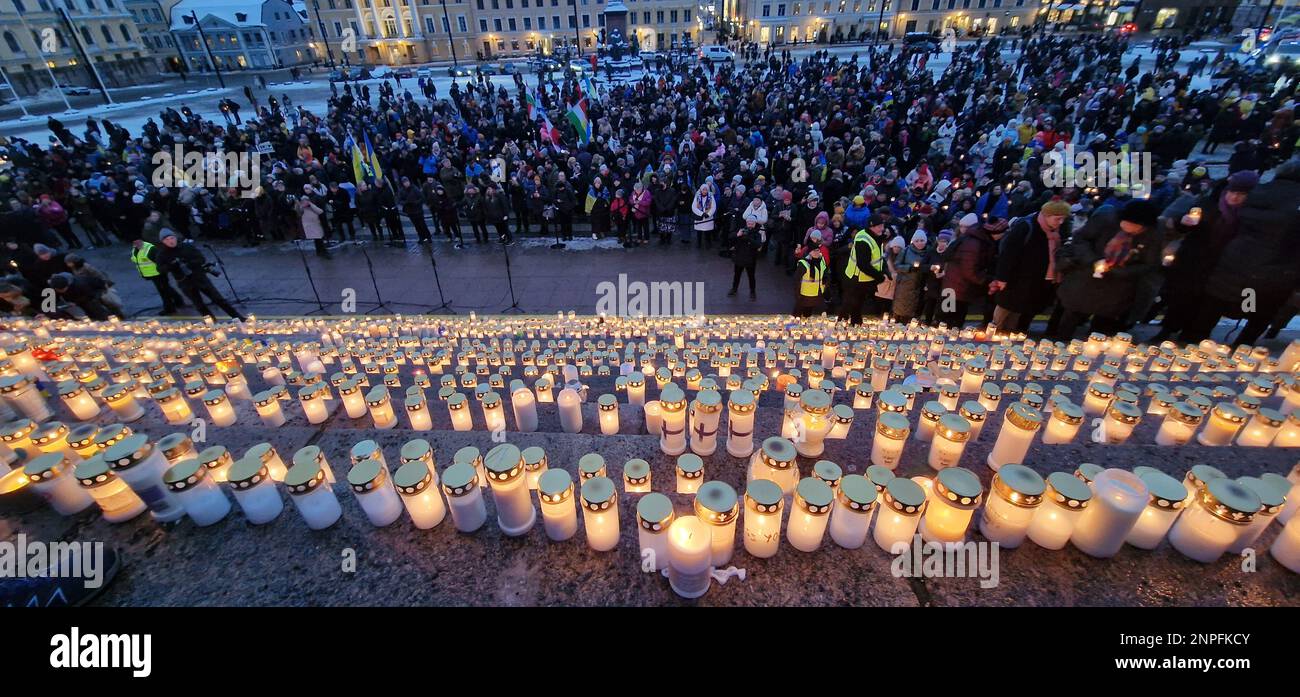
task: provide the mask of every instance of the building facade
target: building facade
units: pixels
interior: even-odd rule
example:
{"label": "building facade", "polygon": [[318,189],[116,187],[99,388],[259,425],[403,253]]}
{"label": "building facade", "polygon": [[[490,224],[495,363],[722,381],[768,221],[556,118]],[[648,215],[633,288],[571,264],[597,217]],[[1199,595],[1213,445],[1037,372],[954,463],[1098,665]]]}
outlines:
{"label": "building facade", "polygon": [[730,7],[723,9],[726,20],[733,23],[742,39],[765,45],[779,45],[869,40],[874,29],[887,33],[892,25],[898,0],[732,0],[737,17],[725,15],[734,8]]}
{"label": "building facade", "polygon": [[182,64],[174,38],[171,34],[168,11],[175,0],[168,0],[166,8],[161,0],[124,0],[125,5],[134,22],[141,41],[148,50],[154,69],[163,72],[178,72]]}
{"label": "building facade", "polygon": [[189,71],[202,72],[211,70],[214,62],[223,70],[266,69],[308,64],[317,60],[315,42],[315,26],[309,23],[291,3],[280,0],[181,0],[171,10],[170,29],[182,60]]}
{"label": "building facade", "polygon": [[895,37],[914,31],[937,33],[941,34],[951,26],[959,37],[990,35],[1016,30],[1034,24],[1039,15],[1040,0],[894,0],[899,3],[892,32]]}
{"label": "building facade", "polygon": [[106,87],[122,87],[149,81],[157,77],[150,55],[123,0],[0,0],[0,64],[17,94],[27,95],[53,88],[50,71],[62,86],[97,86],[95,71]]}

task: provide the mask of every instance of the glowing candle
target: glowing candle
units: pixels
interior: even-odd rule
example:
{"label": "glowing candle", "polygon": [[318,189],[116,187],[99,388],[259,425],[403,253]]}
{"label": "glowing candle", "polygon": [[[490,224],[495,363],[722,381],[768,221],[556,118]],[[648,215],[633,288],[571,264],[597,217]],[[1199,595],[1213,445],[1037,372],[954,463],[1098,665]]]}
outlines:
{"label": "glowing candle", "polygon": [[985,408],[988,413],[996,413],[1001,402],[1001,389],[996,383],[985,383],[981,388],[978,400],[979,404]]}
{"label": "glowing candle", "polygon": [[727,451],[732,457],[743,458],[749,457],[753,452],[753,435],[755,415],[755,400],[752,393],[743,389],[732,391],[729,396],[728,413],[728,424]]}
{"label": "glowing candle", "polygon": [[339,387],[339,393],[347,416],[352,419],[359,419],[368,413],[365,399],[361,391],[361,384],[356,378],[345,380]]}
{"label": "glowing candle", "polygon": [[1270,554],[1277,562],[1293,572],[1300,573],[1300,518],[1293,518],[1276,537],[1270,548]]}
{"label": "glowing candle", "polygon": [[872,375],[870,385],[874,391],[879,392],[885,390],[888,383],[889,374],[891,366],[889,362],[883,359],[877,359],[872,362]]}
{"label": "glowing candle", "polygon": [[593,550],[601,552],[613,550],[617,545],[619,538],[618,501],[614,483],[607,477],[601,476],[583,481],[581,488],[584,526],[588,543]]}
{"label": "glowing candle", "polygon": [[1042,424],[1043,419],[1040,412],[1022,403],[1015,403],[1007,411],[997,439],[987,459],[988,466],[995,471],[1007,464],[1018,464],[1022,463],[1032,442],[1035,433]]}
{"label": "glowing candle", "polygon": [[169,490],[195,524],[201,527],[214,524],[225,518],[231,510],[231,504],[222,491],[218,483],[209,476],[207,469],[197,458],[191,457],[176,464],[166,471],[163,480]]}
{"label": "glowing candle", "polygon": [[83,386],[74,381],[65,381],[59,385],[60,398],[78,421],[87,421],[98,415],[101,409],[99,405]]}
{"label": "glowing candle", "polygon": [[858,549],[865,543],[877,497],[877,490],[869,480],[860,475],[853,474],[842,478],[835,492],[835,500],[829,522],[829,531],[831,539],[839,546],[849,549]]}
{"label": "glowing candle", "polygon": [[1178,402],[1165,416],[1155,438],[1156,444],[1164,446],[1180,446],[1186,444],[1190,439],[1203,418],[1203,413],[1196,407],[1186,402]]}
{"label": "glowing candle", "polygon": [[1101,416],[1114,398],[1114,389],[1111,385],[1099,382],[1093,382],[1088,387],[1084,397],[1083,408],[1086,415],[1093,416]]}
{"label": "glowing candle", "polygon": [[1263,408],[1250,417],[1249,421],[1239,434],[1236,441],[1236,445],[1250,447],[1265,447],[1271,444],[1285,422],[1285,417],[1278,410]]}
{"label": "glowing candle", "polygon": [[583,420],[581,409],[581,399],[578,392],[570,387],[561,390],[556,400],[559,411],[559,417],[562,430],[567,433],[577,433],[581,431]]}
{"label": "glowing candle", "polygon": [[[637,503],[636,510],[638,522],[638,540],[643,570],[656,571],[666,566],[670,557],[668,532],[676,516],[671,502],[664,494],[652,493],[640,498]],[[734,538],[734,522],[732,528]]]}
{"label": "glowing candle", "polygon": [[1072,544],[1088,555],[1099,558],[1108,558],[1117,553],[1148,505],[1150,494],[1148,487],[1135,473],[1111,467],[1096,474],[1092,483],[1094,495],[1091,502],[1077,522],[1071,537]]}
{"label": "glowing candle", "polygon": [[447,467],[442,476],[442,487],[451,511],[453,523],[458,531],[468,533],[478,530],[487,521],[487,514],[479,476],[471,462],[458,461]]}
{"label": "glowing candle", "polygon": [[886,482],[876,517],[873,532],[873,539],[880,548],[892,554],[898,554],[910,547],[926,507],[927,499],[925,490],[909,478],[897,477]]}
{"label": "glowing candle", "polygon": [[1109,444],[1122,444],[1127,440],[1136,426],[1140,422],[1142,413],[1138,407],[1127,402],[1115,401],[1108,408],[1103,423],[1104,441]]}
{"label": "glowing candle", "polygon": [[550,403],[554,401],[553,390],[553,384],[549,377],[542,376],[534,384],[534,389],[539,403]]}
{"label": "glowing candle", "polygon": [[963,418],[969,423],[969,441],[977,440],[987,418],[988,411],[977,401],[973,400],[967,400],[961,404],[958,413]]}
{"label": "glowing candle", "polygon": [[148,506],[154,519],[159,522],[172,522],[184,516],[185,511],[165,487],[162,478],[168,464],[161,451],[153,446],[144,434],[136,434],[125,438],[104,450],[103,456],[118,477],[127,483],[131,488]]}
{"label": "glowing candle", "polygon": [[695,496],[694,509],[696,516],[707,524],[712,532],[712,564],[717,567],[727,564],[731,559],[734,552],[736,532],[736,522],[740,509],[737,494],[731,486],[719,481],[711,481],[702,485]]}
{"label": "glowing candle", "polygon": [[256,410],[264,425],[270,427],[278,427],[284,424],[286,419],[280,406],[277,392],[273,390],[265,390],[254,396],[254,403]]}
{"label": "glowing candle", "polygon": [[1083,410],[1069,401],[1059,401],[1054,404],[1043,433],[1042,442],[1046,445],[1062,444],[1072,442],[1076,436],[1085,418]]}
{"label": "glowing candle", "polygon": [[969,359],[964,365],[964,371],[961,376],[960,389],[960,393],[975,394],[979,393],[983,383],[987,363],[981,359]]}
{"label": "glowing candle", "polygon": [[348,481],[359,503],[373,526],[380,527],[390,525],[401,515],[403,508],[400,498],[394,487],[386,466],[383,462],[375,459],[367,459],[355,464],[348,473]]}
{"label": "glowing candle", "polygon": [[660,393],[661,420],[660,446],[663,453],[670,456],[677,456],[684,452],[687,446],[686,431],[686,398],[682,390],[674,385],[668,385]]}
{"label": "glowing candle", "polygon": [[619,416],[617,398],[612,394],[604,394],[597,399],[598,416],[600,429],[602,434],[607,435],[617,435],[619,430]]}
{"label": "glowing candle", "polygon": [[77,464],[72,474],[99,507],[106,522],[117,523],[132,519],[147,510],[145,503],[130,487],[113,472],[101,454],[93,454],[86,460]]}
{"label": "glowing candle", "polygon": [[978,476],[965,468],[951,467],[940,471],[930,484],[931,490],[927,497],[928,503],[919,527],[923,540],[930,542],[960,542],[964,540],[975,510],[979,507],[983,492]]}
{"label": "glowing candle", "polygon": [[326,387],[322,384],[303,387],[298,392],[299,399],[306,418],[309,424],[320,424],[328,418],[329,412],[326,402]]}
{"label": "glowing candle", "polygon": [[439,490],[438,480],[434,468],[429,465],[432,457],[430,452],[429,459],[418,458],[404,463],[393,476],[393,482],[407,512],[416,528],[421,529],[430,529],[441,523],[446,514],[446,508]]}
{"label": "glowing candle", "polygon": [[958,407],[958,402],[960,398],[960,390],[956,385],[950,384],[943,384],[938,387],[939,395],[938,403],[947,411],[956,411]]}
{"label": "glowing candle", "polygon": [[536,401],[531,390],[522,386],[511,391],[511,399],[516,427],[520,432],[533,432],[537,430],[538,424]]}
{"label": "glowing candle", "polygon": [[1197,437],[1197,441],[1202,445],[1213,446],[1222,446],[1230,444],[1248,418],[1247,413],[1239,407],[1231,403],[1225,402],[1219,402],[1212,410],[1204,428]]}
{"label": "glowing candle", "polygon": [[162,410],[167,423],[173,425],[188,425],[193,415],[191,408],[181,392],[174,388],[170,388],[155,395],[155,400]]}
{"label": "glowing candle", "polygon": [[225,392],[219,389],[215,389],[207,392],[203,395],[202,400],[214,426],[225,427],[233,425],[236,420],[236,414]]}
{"label": "glowing candle", "polygon": [[1240,534],[1227,551],[1231,554],[1240,554],[1253,547],[1255,543],[1287,504],[1287,498],[1282,489],[1260,477],[1240,477],[1236,481],[1250,490],[1258,496],[1261,502],[1261,506],[1249,524],[1240,529]]}
{"label": "glowing candle", "polygon": [[570,539],[577,532],[577,514],[573,494],[573,482],[568,472],[560,469],[544,471],[539,478],[537,487],[544,528],[548,537],[554,541],[562,541]]}
{"label": "glowing candle", "polygon": [[453,456],[453,463],[458,462],[465,462],[473,466],[476,472],[478,484],[482,488],[487,488],[487,475],[485,470],[483,457],[479,449],[473,446],[466,446],[457,450]]}
{"label": "glowing candle", "polygon": [[[390,395],[387,387],[383,385],[376,385],[367,392],[365,399],[372,418],[374,427],[378,429],[391,429],[397,425],[397,418],[391,403]],[[455,418],[452,423],[455,424]]]}
{"label": "glowing candle", "polygon": [[870,459],[873,464],[893,469],[897,468],[900,461],[905,443],[910,431],[910,427],[905,416],[899,413],[885,412],[880,414],[877,420],[876,435],[872,442]]}
{"label": "glowing candle", "polygon": [[1300,411],[1294,411],[1287,415],[1286,421],[1275,437],[1273,443],[1274,447],[1296,447],[1300,446]]}
{"label": "glowing candle", "polygon": [[655,399],[644,404],[644,414],[647,433],[654,435],[660,435],[661,431],[662,415],[660,403]]}
{"label": "glowing candle", "polygon": [[1187,489],[1180,481],[1157,470],[1149,469],[1138,474],[1149,492],[1148,503],[1126,538],[1127,543],[1137,548],[1149,550],[1158,547],[1181,512],[1188,497]]}
{"label": "glowing candle", "polygon": [[704,472],[704,464],[702,459],[693,453],[687,453],[677,457],[676,468],[676,491],[680,494],[695,494],[703,482]]}
{"label": "glowing candle", "polygon": [[932,469],[939,470],[950,467],[955,467],[959,462],[970,433],[970,423],[962,417],[956,414],[949,413],[942,416],[929,450],[928,463]]}
{"label": "glowing candle", "polygon": [[623,468],[624,489],[626,493],[647,493],[652,490],[651,471],[649,464],[645,460],[633,458],[627,461]]}
{"label": "glowing candle", "polygon": [[928,401],[922,407],[918,430],[915,433],[916,440],[927,442],[933,438],[934,432],[941,418],[948,410],[944,405],[937,401]]}
{"label": "glowing candle", "polygon": [[1200,490],[1169,532],[1170,544],[1187,557],[1202,563],[1209,563],[1217,560],[1240,538],[1253,521],[1263,504],[1258,495],[1250,488],[1234,480],[1220,478],[1208,481],[1204,489]]}
{"label": "glowing candle", "polygon": [[23,471],[33,489],[60,515],[68,516],[82,511],[94,504],[94,500],[73,474],[74,467],[61,451],[39,455],[24,466]]}
{"label": "glowing candle", "polygon": [[53,414],[40,392],[34,385],[32,378],[24,375],[8,375],[0,378],[0,394],[15,408],[25,416],[35,421],[40,422],[50,418]]}
{"label": "glowing candle", "polygon": [[1037,507],[1041,504],[1045,490],[1045,482],[1036,472],[1018,464],[1007,464],[996,471],[990,488],[993,494],[988,497],[980,521],[980,532],[988,539],[1006,548],[1016,548],[1023,542]]}
{"label": "glowing candle", "polygon": [[716,450],[717,440],[722,406],[720,394],[715,390],[701,391],[697,398],[692,402],[689,413],[690,419],[690,447],[693,453],[703,456],[712,455]]}
{"label": "glowing candle", "polygon": [[265,524],[275,519],[283,509],[283,502],[276,488],[266,465],[256,458],[247,456],[232,465],[228,471],[228,481],[233,495],[248,521],[256,525]]}
{"label": "glowing candle", "polygon": [[1066,545],[1084,511],[1090,503],[1093,495],[1090,486],[1080,478],[1065,472],[1053,472],[1046,479],[1044,501],[1035,511],[1026,535],[1036,544],[1048,550],[1060,550]]}
{"label": "glowing candle", "polygon": [[487,453],[484,462],[497,511],[498,523],[504,533],[510,536],[519,536],[531,529],[536,520],[536,510],[533,506],[526,480],[522,454],[517,446],[506,443],[498,445]]}
{"label": "glowing candle", "polygon": [[480,405],[483,412],[486,427],[489,432],[502,433],[506,430],[506,422],[503,403],[499,394],[495,392],[487,392],[482,398]]}
{"label": "glowing candle", "polygon": [[840,404],[833,407],[830,414],[831,428],[825,438],[832,439],[842,439],[846,438],[855,419],[855,411],[849,406],[844,404]]}
{"label": "glowing candle", "polygon": [[856,410],[863,409],[870,409],[874,398],[874,390],[869,384],[863,383],[854,387],[854,398],[852,408]]}
{"label": "glowing candle", "polygon": [[73,466],[83,458],[79,454],[68,441],[69,429],[63,422],[53,421],[38,426],[31,432],[30,438],[37,452],[29,452],[29,455],[34,455],[48,453],[62,453],[69,462],[69,467]]}
{"label": "glowing candle", "polygon": [[699,598],[707,592],[711,583],[711,553],[712,537],[710,528],[695,516],[682,516],[673,521],[669,529],[669,575],[670,587],[680,596],[686,598]]}
{"label": "glowing candle", "polygon": [[780,486],[768,479],[753,479],[747,483],[745,498],[744,529],[743,535],[744,547],[749,554],[757,558],[770,558],[778,552],[780,542],[783,505],[783,493]]}

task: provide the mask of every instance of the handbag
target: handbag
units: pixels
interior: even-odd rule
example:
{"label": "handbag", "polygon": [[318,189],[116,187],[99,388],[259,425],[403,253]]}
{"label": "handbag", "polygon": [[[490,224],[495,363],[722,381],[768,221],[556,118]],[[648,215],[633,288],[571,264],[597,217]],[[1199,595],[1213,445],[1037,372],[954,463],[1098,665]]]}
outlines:
{"label": "handbag", "polygon": [[886,278],[878,283],[876,289],[875,296],[880,298],[892,300],[894,298],[895,284],[895,279],[891,278]]}

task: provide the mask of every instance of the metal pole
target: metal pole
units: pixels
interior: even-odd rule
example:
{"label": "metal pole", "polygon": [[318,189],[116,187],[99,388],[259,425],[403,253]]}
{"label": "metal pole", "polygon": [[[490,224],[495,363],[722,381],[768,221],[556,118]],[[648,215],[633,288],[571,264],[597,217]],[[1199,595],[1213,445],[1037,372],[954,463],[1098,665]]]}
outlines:
{"label": "metal pole", "polygon": [[1267,25],[1267,21],[1273,10],[1276,0],[1270,0],[1270,1],[1262,17],[1261,17],[1257,32],[1257,38],[1258,36],[1258,31],[1261,31]]}
{"label": "metal pole", "polygon": [[333,69],[335,65],[334,57],[330,48],[327,33],[326,26],[321,17],[320,12],[319,4],[318,0],[313,0],[313,6],[316,12],[318,25],[321,33],[321,39],[325,47],[330,68]]}
{"label": "metal pole", "polygon": [[573,16],[575,28],[575,40],[579,58],[582,54],[582,50],[580,32],[577,9],[578,5],[578,0],[571,0],[573,8],[572,16]]}
{"label": "metal pole", "polygon": [[91,59],[80,35],[76,30],[67,9],[60,7],[59,12],[72,36],[75,44],[85,60],[98,87],[106,101],[110,104],[114,103],[101,77],[95,64]]}
{"label": "metal pole", "polygon": [[449,16],[446,5],[446,0],[440,0],[444,16],[444,20],[448,36],[448,41],[449,47],[453,61],[453,66],[458,68],[458,61],[456,51],[454,45],[454,36]]}
{"label": "metal pole", "polygon": [[193,19],[199,35],[200,41],[223,90],[226,86],[218,64],[215,60],[210,47],[207,43],[205,34],[202,29],[200,20],[198,18],[196,12],[192,10],[190,14]]}
{"label": "metal pole", "polygon": [[4,86],[8,88],[13,95],[15,100],[19,106],[24,116],[31,116],[23,104],[21,99],[14,88],[10,79],[4,69],[0,66],[0,78],[4,78]]}
{"label": "metal pole", "polygon": [[872,47],[875,48],[879,40],[880,26],[883,22],[883,17],[885,9],[885,4],[889,0],[880,0],[880,9],[877,23],[873,30],[873,34]]}
{"label": "metal pole", "polygon": [[[53,87],[63,100],[67,111],[74,111],[62,89],[58,80],[55,76],[48,60],[42,60],[51,79]],[[18,15],[25,30],[29,35],[33,34],[25,18],[24,12],[15,6]],[[41,46],[37,45],[38,53]]]}

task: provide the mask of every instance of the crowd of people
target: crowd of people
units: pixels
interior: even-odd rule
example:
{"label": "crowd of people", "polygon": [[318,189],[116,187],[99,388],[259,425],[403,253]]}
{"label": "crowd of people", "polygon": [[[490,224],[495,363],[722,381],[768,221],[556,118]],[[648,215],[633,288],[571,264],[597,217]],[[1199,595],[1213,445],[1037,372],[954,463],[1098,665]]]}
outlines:
{"label": "crowd of people", "polygon": [[[846,58],[823,50],[801,58],[770,48],[744,47],[736,63],[700,63],[599,84],[572,74],[514,75],[513,91],[479,76],[439,97],[432,80],[335,84],[324,111],[245,91],[252,112],[241,119],[225,98],[221,124],[187,108],[165,110],[135,134],[106,120],[89,119],[80,136],[51,117],[49,145],[6,138],[0,189],[11,208],[3,233],[15,273],[1,289],[13,312],[36,312],[41,290],[50,286],[93,318],[116,310],[105,298],[112,285],[58,250],[126,241],[139,273],[156,286],[165,312],[177,311],[183,296],[206,314],[208,300],[237,315],[207,278],[212,268],[189,240],[313,240],[318,255],[329,257],[333,243],[359,240],[405,246],[409,227],[420,244],[442,236],[460,249],[468,226],[477,244],[509,244],[522,235],[616,237],[626,248],[687,243],[731,259],[734,295],[744,279],[754,298],[756,265],[765,261],[798,278],[795,314],[829,311],[852,323],[869,314],[960,325],[976,317],[1009,331],[1025,331],[1035,317],[1048,312],[1047,334],[1064,340],[1083,328],[1112,333],[1163,315],[1162,337],[1202,340],[1223,316],[1248,319],[1237,341],[1250,342],[1287,321],[1300,270],[1295,210],[1300,206],[1300,167],[1292,157],[1300,130],[1294,121],[1295,86],[1289,74],[1252,68],[1220,52],[1183,63],[1184,38],[1154,39],[1154,67],[1144,69],[1125,36],[1112,33],[1056,35],[1025,32],[959,45],[940,72],[928,48],[866,47]],[[261,177],[249,186],[156,186],[156,156],[178,147],[202,152],[261,153]],[[1050,186],[1053,154],[1151,153],[1153,177],[1134,186]],[[1200,159],[1224,142],[1233,144],[1226,177],[1212,177]],[[590,133],[578,133],[565,113],[578,102]]]}

